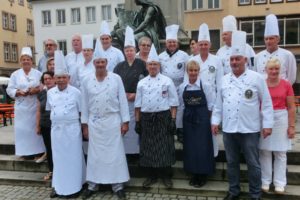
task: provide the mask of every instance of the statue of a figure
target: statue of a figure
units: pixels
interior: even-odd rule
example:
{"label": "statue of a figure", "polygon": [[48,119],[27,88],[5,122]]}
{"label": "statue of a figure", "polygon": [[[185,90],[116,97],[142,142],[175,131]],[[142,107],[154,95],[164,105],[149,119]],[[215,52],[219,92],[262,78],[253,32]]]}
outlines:
{"label": "statue of a figure", "polygon": [[165,39],[165,33],[166,21],[161,10],[158,6],[153,3],[146,0],[135,0],[136,5],[143,6],[138,12],[130,11],[119,9],[116,10],[116,14],[118,17],[118,23],[116,24],[112,33],[112,36],[117,38],[117,39],[121,45],[119,46],[123,46],[124,40],[124,35],[127,24],[132,27],[134,31],[136,44],[141,37],[146,36],[150,37],[156,48],[159,49],[159,39]]}

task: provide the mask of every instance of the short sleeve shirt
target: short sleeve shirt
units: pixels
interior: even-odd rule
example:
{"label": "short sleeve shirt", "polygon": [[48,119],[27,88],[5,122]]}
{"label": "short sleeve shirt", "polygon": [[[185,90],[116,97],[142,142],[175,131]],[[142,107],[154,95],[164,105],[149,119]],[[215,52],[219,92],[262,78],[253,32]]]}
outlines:
{"label": "short sleeve shirt", "polygon": [[278,110],[287,109],[287,102],[286,100],[288,96],[294,96],[294,92],[292,87],[290,83],[287,81],[283,79],[281,79],[279,85],[278,85],[274,87],[268,87],[272,100],[274,110]]}

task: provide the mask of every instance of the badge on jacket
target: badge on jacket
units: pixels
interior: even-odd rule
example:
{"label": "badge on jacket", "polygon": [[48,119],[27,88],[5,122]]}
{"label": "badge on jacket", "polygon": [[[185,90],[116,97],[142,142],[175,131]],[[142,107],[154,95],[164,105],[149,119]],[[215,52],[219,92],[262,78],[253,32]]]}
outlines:
{"label": "badge on jacket", "polygon": [[181,69],[184,65],[184,63],[178,63],[177,66],[178,69]]}
{"label": "badge on jacket", "polygon": [[214,73],[215,71],[215,67],[213,66],[209,66],[209,71],[210,73]]}
{"label": "badge on jacket", "polygon": [[245,96],[247,99],[251,99],[253,95],[253,91],[251,89],[247,89],[245,92]]}

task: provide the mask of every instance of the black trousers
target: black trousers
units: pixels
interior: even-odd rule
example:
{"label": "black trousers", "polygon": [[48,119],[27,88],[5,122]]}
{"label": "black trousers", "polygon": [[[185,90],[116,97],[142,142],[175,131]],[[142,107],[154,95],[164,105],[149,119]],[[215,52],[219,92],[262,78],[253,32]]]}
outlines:
{"label": "black trousers", "polygon": [[52,156],[51,139],[51,128],[49,127],[41,127],[41,132],[45,146],[46,147],[47,157],[48,167],[50,172],[53,172],[53,163]]}

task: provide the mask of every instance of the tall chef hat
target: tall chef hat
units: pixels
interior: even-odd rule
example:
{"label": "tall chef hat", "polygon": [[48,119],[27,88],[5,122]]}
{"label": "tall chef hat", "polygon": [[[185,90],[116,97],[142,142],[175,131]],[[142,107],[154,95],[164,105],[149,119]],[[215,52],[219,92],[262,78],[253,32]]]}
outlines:
{"label": "tall chef hat", "polygon": [[265,37],[270,36],[279,36],[279,30],[277,17],[273,14],[268,14],[270,15],[266,16],[265,25],[265,30],[264,35]]}
{"label": "tall chef hat", "polygon": [[82,35],[82,49],[93,49],[93,34],[88,34],[86,35]]}
{"label": "tall chef hat", "polygon": [[177,40],[177,34],[179,29],[179,25],[173,24],[174,25],[170,25],[165,28],[166,32],[166,40],[171,40],[169,39]]}
{"label": "tall chef hat", "polygon": [[57,75],[64,75],[69,74],[67,68],[65,61],[65,56],[64,56],[62,51],[60,50],[56,50],[54,53],[54,65],[55,63],[54,74]]}
{"label": "tall chef hat", "polygon": [[156,61],[154,62],[159,62],[159,58],[155,48],[154,44],[152,44],[148,57],[147,62],[151,62]]}
{"label": "tall chef hat", "polygon": [[210,42],[210,35],[208,25],[205,23],[204,23],[200,25],[199,30],[198,41],[206,41]]}
{"label": "tall chef hat", "polygon": [[223,32],[229,32],[227,31],[231,32],[237,30],[237,25],[236,18],[234,16],[230,15],[227,15],[229,16],[224,17],[222,21],[223,25]]}
{"label": "tall chef hat", "polygon": [[100,37],[104,35],[108,35],[111,36],[110,27],[109,29],[109,25],[104,19],[101,23],[100,30]]}
{"label": "tall chef hat", "polygon": [[241,56],[245,56],[246,54],[246,32],[242,31],[233,31],[232,34],[232,44],[231,48],[232,52],[231,51],[231,56],[236,56],[240,55]]}
{"label": "tall chef hat", "polygon": [[135,47],[135,43],[134,32],[132,28],[128,26],[126,28],[125,34],[125,38],[124,47],[126,47],[130,46]]}
{"label": "tall chef hat", "polygon": [[32,58],[32,52],[30,47],[23,47],[21,51],[21,56],[26,55]]}

